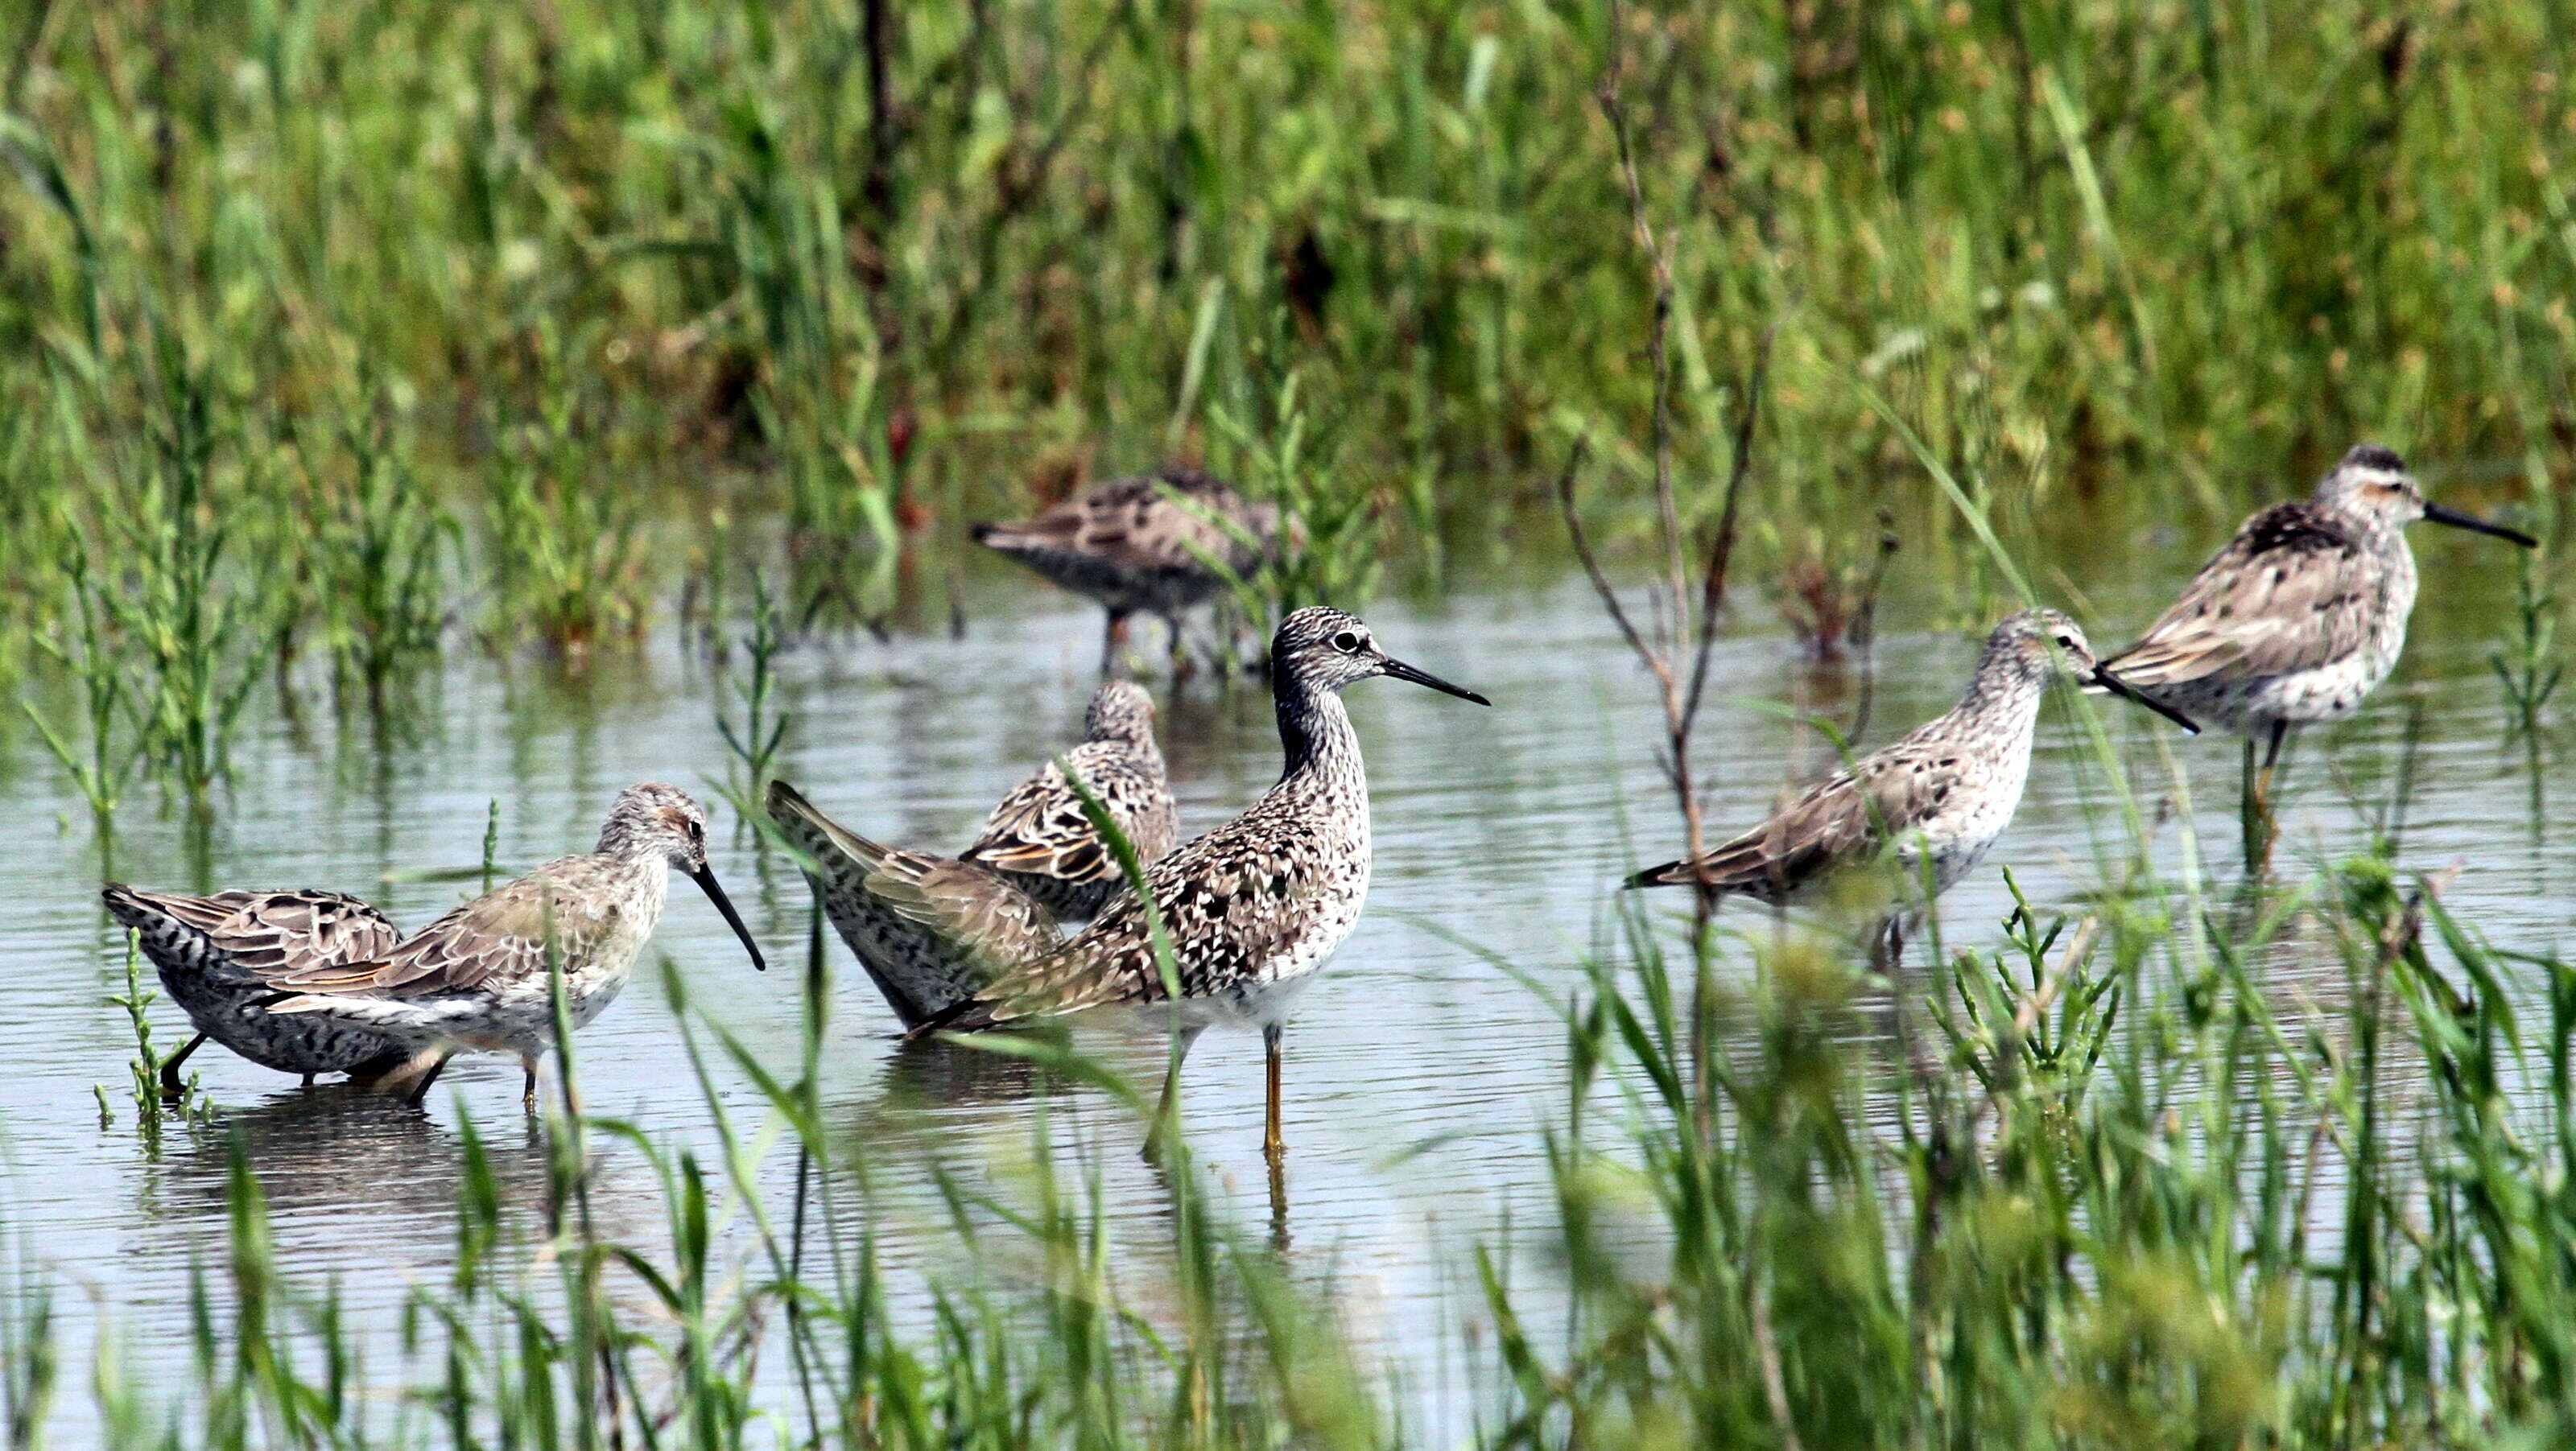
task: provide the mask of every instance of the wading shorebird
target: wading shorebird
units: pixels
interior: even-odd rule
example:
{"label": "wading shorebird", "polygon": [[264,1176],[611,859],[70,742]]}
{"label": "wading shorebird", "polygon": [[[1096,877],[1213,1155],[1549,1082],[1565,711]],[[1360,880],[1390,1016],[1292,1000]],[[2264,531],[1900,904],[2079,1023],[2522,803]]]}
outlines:
{"label": "wading shorebird", "polygon": [[1360,619],[1324,606],[1291,612],[1271,641],[1275,710],[1286,763],[1279,781],[1243,814],[1186,844],[1144,873],[1145,898],[1130,889],[1115,894],[1088,928],[1049,950],[1017,961],[998,981],[915,1031],[979,1031],[1107,1005],[1154,1005],[1170,1000],[1157,958],[1147,896],[1160,923],[1181,1000],[1173,1072],[1199,1032],[1214,1020],[1256,1022],[1263,1032],[1266,1073],[1264,1153],[1276,1164],[1285,1150],[1280,1124],[1283,1027],[1294,997],[1351,932],[1361,914],[1372,867],[1369,803],[1360,745],[1339,695],[1346,686],[1378,675],[1409,681],[1485,706],[1486,698],[1388,656]]}
{"label": "wading shorebird", "polygon": [[1124,881],[1117,857],[1094,825],[1065,771],[1069,770],[1097,800],[1144,864],[1150,865],[1170,852],[1178,833],[1177,811],[1154,732],[1155,707],[1148,691],[1131,681],[1110,681],[1097,689],[1087,711],[1085,740],[1007,793],[989,814],[980,836],[958,859],[991,870],[1063,919],[1088,919]]}
{"label": "wading shorebird", "polygon": [[157,892],[110,882],[102,891],[106,906],[119,923],[132,930],[170,998],[188,1014],[196,1035],[161,1065],[162,1092],[174,1098],[184,1092],[180,1067],[209,1039],[266,1068],[300,1075],[308,1086],[317,1074],[339,1072],[362,1080],[380,1077],[402,1065],[410,1055],[400,1044],[374,1032],[310,1017],[273,1015],[264,1004],[277,996],[280,980],[297,973],[372,959],[392,949],[402,937],[395,925],[367,903],[341,894],[319,890],[229,891],[207,896]]}
{"label": "wading shorebird", "polygon": [[[2081,629],[2060,611],[2033,608],[2009,616],[1992,629],[1969,687],[1953,709],[1802,792],[1763,823],[1699,856],[1648,868],[1629,878],[1628,887],[1699,885],[1716,895],[1741,895],[1773,906],[1809,897],[1840,869],[1876,858],[1890,845],[1905,882],[1921,881],[1927,862],[1934,896],[1975,868],[2015,814],[2026,782],[2038,713],[2047,685],[2060,674],[2130,698],[2196,734],[2197,725],[2181,712],[2142,696],[2096,660]],[[1886,928],[1890,950],[1902,946],[1902,921],[1892,915]]]}
{"label": "wading shorebird", "polygon": [[1168,625],[1175,668],[1184,665],[1180,615],[1217,595],[1233,576],[1249,575],[1273,550],[1280,517],[1276,506],[1247,500],[1231,487],[1193,468],[1166,466],[1152,473],[1116,479],[1081,492],[1026,520],[974,525],[973,540],[1019,561],[1061,586],[1099,602],[1107,612],[1102,669],[1112,670],[1125,643],[1128,617],[1139,612],[1160,616]]}
{"label": "wading shorebird", "polygon": [[[2403,529],[2421,518],[2502,538],[2529,548],[2538,542],[2522,532],[2429,502],[2397,453],[2366,442],[2352,448],[2307,499],[2276,504],[2251,517],[2139,640],[2104,663],[2139,694],[2245,735],[2249,806],[2267,814],[2271,772],[2293,727],[2348,718],[2389,674],[2402,651],[2418,574]],[[2258,774],[2254,757],[2256,740],[2266,741]]]}
{"label": "wading shorebird", "polygon": [[460,1050],[515,1054],[525,1070],[524,1102],[535,1102],[537,1058],[555,1043],[550,960],[560,967],[569,1019],[575,1029],[585,1026],[617,996],[666,906],[669,870],[676,867],[696,880],[750,953],[755,968],[766,968],[760,950],[707,866],[704,815],[688,795],[669,785],[645,782],[620,793],[591,854],[563,857],[456,909],[412,937],[369,959],[278,974],[268,1011],[376,1033],[414,1054],[435,1055],[408,1096],[422,1102],[448,1058]]}

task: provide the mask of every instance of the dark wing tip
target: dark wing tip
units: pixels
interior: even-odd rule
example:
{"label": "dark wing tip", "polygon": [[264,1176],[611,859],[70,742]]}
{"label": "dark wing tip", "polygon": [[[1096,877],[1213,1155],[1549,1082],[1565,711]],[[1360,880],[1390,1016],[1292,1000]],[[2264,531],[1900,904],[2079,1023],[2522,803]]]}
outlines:
{"label": "dark wing tip", "polygon": [[920,1021],[904,1034],[905,1041],[918,1041],[942,1032],[966,1032],[979,1031],[993,1026],[992,1005],[980,998],[970,997],[943,1008]]}
{"label": "dark wing tip", "polygon": [[1659,886],[1679,885],[1687,878],[1681,874],[1688,864],[1679,859],[1637,871],[1623,881],[1622,890],[1630,890]]}

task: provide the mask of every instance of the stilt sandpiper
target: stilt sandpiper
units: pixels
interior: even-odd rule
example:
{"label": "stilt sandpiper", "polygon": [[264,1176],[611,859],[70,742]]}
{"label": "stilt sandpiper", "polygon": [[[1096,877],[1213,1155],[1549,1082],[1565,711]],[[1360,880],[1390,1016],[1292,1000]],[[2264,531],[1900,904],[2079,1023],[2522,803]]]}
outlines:
{"label": "stilt sandpiper", "polygon": [[1275,506],[1247,500],[1231,487],[1194,469],[1168,465],[1150,474],[1119,478],[1085,490],[1026,520],[974,525],[974,540],[1018,560],[1055,583],[1099,602],[1107,612],[1103,670],[1112,670],[1125,643],[1128,616],[1141,612],[1161,616],[1169,626],[1175,668],[1184,662],[1180,630],[1181,613],[1216,596],[1227,585],[1227,574],[1247,575],[1271,553],[1280,520]]}
{"label": "stilt sandpiper", "polygon": [[1284,1147],[1280,1130],[1282,1037],[1289,1000],[1346,938],[1360,915],[1371,872],[1370,816],[1363,760],[1340,691],[1374,675],[1406,680],[1481,704],[1491,702],[1387,655],[1361,620],[1335,609],[1310,606],[1291,613],[1271,642],[1275,707],[1286,763],[1281,779],[1244,814],[1181,847],[1144,874],[1154,913],[1133,890],[1114,895],[1087,929],[1033,959],[924,1028],[970,1031],[1106,1005],[1161,1003],[1170,997],[1155,948],[1152,920],[1158,917],[1181,999],[1182,1055],[1201,1027],[1220,1019],[1248,1020],[1262,1026],[1266,1072],[1265,1152],[1276,1162]]}
{"label": "stilt sandpiper", "polygon": [[102,892],[108,909],[136,938],[172,1001],[186,1012],[197,1033],[161,1066],[162,1090],[173,1098],[182,1092],[181,1065],[209,1039],[262,1066],[302,1076],[308,1085],[316,1074],[338,1072],[369,1079],[391,1072],[409,1057],[403,1046],[375,1032],[310,1017],[272,1014],[263,1004],[277,995],[279,980],[297,973],[369,960],[395,947],[401,935],[393,923],[365,902],[336,893],[315,890],[229,891],[209,896],[157,892],[111,883]]}
{"label": "stilt sandpiper", "polygon": [[1991,631],[1969,688],[1953,709],[1807,789],[1761,824],[1699,856],[1647,868],[1628,880],[1631,887],[1699,884],[1715,894],[1743,896],[1774,905],[1809,896],[1840,869],[1878,856],[1890,843],[1905,882],[1918,881],[1928,861],[1933,893],[1944,891],[1976,866],[2015,814],[2027,777],[2038,712],[2049,680],[2061,673],[2134,699],[2192,731],[2195,723],[2169,707],[2142,698],[2096,661],[2083,633],[2070,618],[2054,610],[2034,609],[2011,614]]}
{"label": "stilt sandpiper", "polygon": [[[2307,499],[2277,504],[2252,516],[2137,642],[2105,662],[2122,680],[2145,696],[2246,735],[2250,806],[2267,814],[2270,776],[2286,737],[2297,726],[2346,718],[2389,675],[2402,650],[2418,576],[2403,530],[2423,518],[2532,546],[2537,542],[2519,531],[2429,502],[2402,460],[2388,448],[2365,443],[2350,449]],[[2256,740],[2266,741],[2259,777],[2252,766]]]}
{"label": "stilt sandpiper", "polygon": [[675,866],[696,880],[749,951],[755,968],[766,967],[758,947],[707,866],[704,815],[685,793],[661,783],[643,783],[620,793],[592,854],[563,857],[458,908],[389,950],[366,960],[279,974],[272,1015],[301,1015],[382,1035],[410,1052],[436,1054],[410,1093],[413,1103],[423,1100],[449,1055],[466,1050],[515,1054],[525,1070],[525,1101],[534,1105],[537,1058],[555,1043],[550,960],[560,968],[572,1027],[587,1026],[620,992],[666,905],[668,873]]}

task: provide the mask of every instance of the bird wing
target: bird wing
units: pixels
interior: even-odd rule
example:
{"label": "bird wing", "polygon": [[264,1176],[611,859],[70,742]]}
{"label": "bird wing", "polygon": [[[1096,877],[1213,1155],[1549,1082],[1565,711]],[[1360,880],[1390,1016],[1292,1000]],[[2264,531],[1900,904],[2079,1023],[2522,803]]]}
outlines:
{"label": "bird wing", "polygon": [[273,979],[326,966],[374,957],[389,951],[402,940],[397,926],[369,904],[338,893],[304,890],[227,894],[247,899],[207,934],[233,963],[264,978]]}
{"label": "bird wing", "polygon": [[[1071,882],[1116,880],[1122,869],[1062,770],[1052,763],[1011,790],[989,814],[980,837],[960,854],[960,860],[996,869],[1048,876]],[[1174,833],[1168,788],[1121,760],[1113,748],[1088,742],[1068,753],[1067,760],[1148,865],[1170,850]]]}
{"label": "bird wing", "polygon": [[392,949],[401,939],[399,928],[379,911],[357,898],[322,890],[230,891],[207,896],[167,893],[116,885],[108,888],[109,905],[131,926],[135,911],[158,913],[204,935],[229,966],[266,980],[318,967],[377,956]]}
{"label": "bird wing", "polygon": [[280,974],[274,980],[280,988],[311,995],[422,997],[467,990],[488,981],[512,982],[548,972],[548,942],[556,944],[556,957],[569,965],[613,928],[618,909],[609,895],[579,891],[572,877],[588,864],[587,858],[563,858],[461,906],[378,957]]}
{"label": "bird wing", "polygon": [[2179,599],[2132,645],[2104,665],[2126,683],[2142,687],[2286,673],[2323,665],[2358,649],[2366,638],[2375,597],[2370,554],[2348,532],[2304,505],[2293,501],[2259,512],[2198,572]]}
{"label": "bird wing", "polygon": [[1957,786],[1963,771],[1956,750],[1918,731],[1809,787],[1759,825],[1712,848],[1697,860],[1685,859],[1642,870],[1631,879],[1631,885],[1685,885],[1704,881],[1714,890],[1777,903],[1834,870],[1874,855],[1888,838],[1937,809]]}
{"label": "bird wing", "polygon": [[1125,574],[1202,568],[1202,557],[1234,562],[1241,557],[1240,543],[1219,519],[1249,527],[1251,507],[1232,488],[1193,472],[1178,470],[1111,480],[1025,520],[985,527],[978,540],[1005,552],[1032,555],[1078,556]]}

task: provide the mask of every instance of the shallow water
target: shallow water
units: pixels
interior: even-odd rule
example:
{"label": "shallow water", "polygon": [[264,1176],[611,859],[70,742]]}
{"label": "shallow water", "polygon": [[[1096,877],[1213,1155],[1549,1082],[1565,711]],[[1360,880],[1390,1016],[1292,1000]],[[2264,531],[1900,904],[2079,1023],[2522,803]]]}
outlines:
{"label": "shallow water", "polygon": [[[308,1089],[210,1048],[191,1061],[220,1110],[214,1126],[172,1125],[157,1159],[138,1140],[124,1086],[123,948],[95,901],[101,875],[168,887],[319,885],[365,894],[407,925],[424,923],[464,895],[461,885],[384,876],[477,862],[493,797],[505,869],[586,848],[619,787],[658,776],[710,800],[728,759],[712,715],[719,684],[664,633],[660,645],[573,675],[459,649],[390,741],[323,712],[258,706],[234,753],[238,777],[200,854],[139,786],[106,844],[39,744],[21,734],[0,797],[22,847],[0,923],[10,974],[0,980],[0,1210],[33,1266],[93,1293],[65,1300],[77,1337],[97,1311],[140,1351],[183,1340],[191,1267],[220,1258],[230,1135],[251,1151],[290,1275],[338,1285],[353,1319],[386,1335],[409,1285],[437,1278],[450,1255],[461,1114],[480,1125],[513,1203],[542,1199],[544,1150],[519,1113],[515,1063],[460,1059],[422,1115],[343,1088]],[[1330,1293],[1351,1329],[1396,1353],[1417,1427],[1463,1424],[1474,1295],[1463,1246],[1543,1221],[1551,1203],[1538,1127],[1564,1112],[1559,993],[1572,989],[1620,873],[1679,844],[1654,752],[1651,694],[1588,593],[1566,582],[1453,591],[1435,605],[1384,601],[1368,614],[1392,651],[1493,697],[1492,711],[1386,680],[1350,692],[1371,772],[1378,857],[1369,915],[1301,1005],[1290,1039],[1287,1193],[1274,1205],[1259,1154],[1262,1076],[1255,1037],[1204,1038],[1184,1077],[1190,1131],[1239,1223],[1285,1241],[1297,1272]],[[1075,734],[1097,655],[1096,613],[991,572],[977,576],[967,632],[803,647],[784,660],[795,723],[781,773],[846,822],[884,840],[954,849],[1000,792]],[[2503,625],[2509,580],[2483,545],[2421,540],[2429,594],[2406,665],[2361,718],[2294,756],[2283,860],[2352,849],[2393,772],[2410,704],[2428,722],[2405,850],[2410,866],[2465,865],[2446,899],[2501,946],[2547,951],[2567,936],[2564,781],[2535,809],[2520,748],[2505,749],[2486,646]],[[833,940],[838,983],[826,1056],[829,1101],[868,1165],[867,1193],[846,1195],[898,1270],[939,1270],[955,1253],[926,1170],[934,1161],[971,1178],[1025,1155],[1039,1098],[1026,1066],[955,1050],[898,1051],[890,1016]],[[806,894],[798,876],[715,807],[715,865],[779,969],[756,977],[711,906],[679,881],[659,936],[703,1013],[783,1072],[793,1072]],[[1775,797],[1794,747],[1813,770],[1826,748],[1761,702],[1792,699],[1847,713],[1854,678],[1801,665],[1764,602],[1748,596],[1718,659],[1701,749],[1712,829],[1750,821]],[[2035,902],[2064,902],[2083,887],[2117,818],[2085,804],[2103,788],[2062,700],[2051,707],[2021,815],[1992,858],[1942,903],[1951,942],[1995,942],[2009,864]],[[649,969],[577,1043],[587,1108],[659,1132],[709,1140],[709,1114],[671,1009]],[[1162,725],[1188,832],[1216,824],[1276,776],[1277,743],[1264,692],[1203,681],[1164,702]],[[2159,858],[2180,863],[2188,824],[2219,878],[2234,876],[2236,745],[2182,740],[2140,713],[2103,715],[2142,773],[2168,747],[2194,789],[2195,811],[2156,835]],[[1048,1121],[1068,1152],[1099,1165],[1113,1218],[1148,1251],[1162,1225],[1160,1192],[1132,1152],[1137,1128],[1096,1090],[1057,1087]],[[1916,627],[1898,603],[1882,637],[1869,746],[1947,705],[1976,649],[1968,633]],[[610,1151],[592,1195],[602,1234],[660,1242],[658,1188],[640,1163]],[[2109,639],[2143,619],[2196,559],[2166,548],[2093,587]],[[2333,1013],[2341,966],[2282,953],[2274,984]],[[1164,1049],[1152,1032],[1105,1026],[1084,1041],[1150,1083]],[[758,1094],[701,1032],[716,1095],[747,1124],[760,1116]],[[1535,990],[1445,939],[1434,927],[1489,948],[1536,979]],[[763,1170],[773,1204],[789,1201],[793,1161],[774,1154]],[[164,1050],[184,1039],[184,1020],[164,1003],[152,1012]]]}

